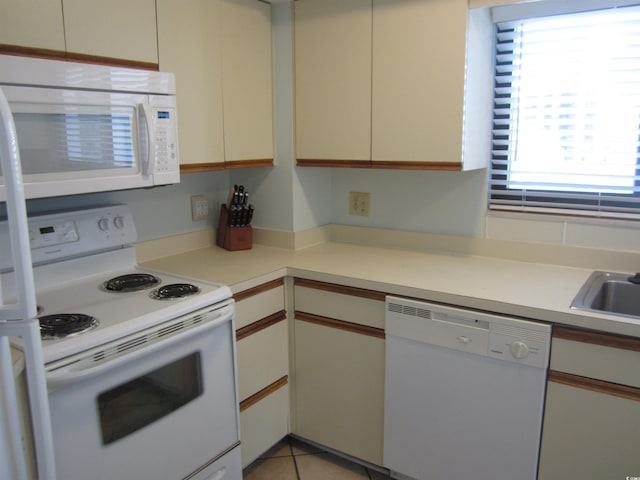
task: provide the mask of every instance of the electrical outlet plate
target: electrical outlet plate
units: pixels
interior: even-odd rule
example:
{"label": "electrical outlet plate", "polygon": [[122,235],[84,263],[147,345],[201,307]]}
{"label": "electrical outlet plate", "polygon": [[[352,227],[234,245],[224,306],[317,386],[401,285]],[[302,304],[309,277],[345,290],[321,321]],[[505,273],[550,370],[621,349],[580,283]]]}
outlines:
{"label": "electrical outlet plate", "polygon": [[349,192],[349,214],[359,216],[369,216],[370,210],[370,192]]}
{"label": "electrical outlet plate", "polygon": [[208,199],[203,195],[195,195],[191,197],[191,206],[192,220],[197,221],[206,220],[209,214]]}

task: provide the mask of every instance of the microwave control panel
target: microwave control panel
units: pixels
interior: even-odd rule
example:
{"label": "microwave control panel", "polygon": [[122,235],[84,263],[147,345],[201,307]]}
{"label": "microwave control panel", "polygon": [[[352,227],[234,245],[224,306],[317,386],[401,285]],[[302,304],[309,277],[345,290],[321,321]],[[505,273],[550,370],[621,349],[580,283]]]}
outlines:
{"label": "microwave control panel", "polygon": [[174,170],[178,159],[175,110],[171,108],[158,107],[153,110],[154,135],[155,145],[154,172],[162,172]]}

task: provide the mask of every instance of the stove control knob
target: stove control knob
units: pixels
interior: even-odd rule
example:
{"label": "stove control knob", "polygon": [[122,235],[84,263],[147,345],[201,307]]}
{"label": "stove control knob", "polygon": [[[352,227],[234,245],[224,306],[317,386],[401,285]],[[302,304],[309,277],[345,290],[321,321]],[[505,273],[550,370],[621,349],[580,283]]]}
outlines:
{"label": "stove control knob", "polygon": [[114,219],[114,224],[117,229],[123,229],[125,225],[124,217],[120,216],[116,216]]}
{"label": "stove control knob", "polygon": [[105,232],[109,230],[109,219],[107,218],[100,218],[98,221],[98,227],[101,231]]}
{"label": "stove control knob", "polygon": [[529,348],[524,342],[520,341],[515,341],[511,344],[510,348],[512,356],[517,359],[523,359],[527,357],[529,353]]}

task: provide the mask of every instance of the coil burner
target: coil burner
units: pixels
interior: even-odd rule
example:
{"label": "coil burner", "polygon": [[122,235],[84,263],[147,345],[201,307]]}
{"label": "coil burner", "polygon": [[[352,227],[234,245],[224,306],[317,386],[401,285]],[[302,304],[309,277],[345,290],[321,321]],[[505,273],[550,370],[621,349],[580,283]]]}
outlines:
{"label": "coil burner", "polygon": [[160,279],[154,275],[142,273],[133,273],[115,277],[103,283],[103,288],[108,291],[113,292],[133,292],[147,289],[155,286],[160,283]]}
{"label": "coil burner", "polygon": [[201,289],[194,285],[186,283],[175,283],[171,284],[165,285],[154,290],[150,293],[150,297],[157,300],[171,300],[178,299],[198,294]]}
{"label": "coil burner", "polygon": [[77,313],[63,313],[61,314],[55,314],[39,317],[41,335],[42,339],[57,339],[84,333],[95,328],[99,325],[99,321],[93,316]]}

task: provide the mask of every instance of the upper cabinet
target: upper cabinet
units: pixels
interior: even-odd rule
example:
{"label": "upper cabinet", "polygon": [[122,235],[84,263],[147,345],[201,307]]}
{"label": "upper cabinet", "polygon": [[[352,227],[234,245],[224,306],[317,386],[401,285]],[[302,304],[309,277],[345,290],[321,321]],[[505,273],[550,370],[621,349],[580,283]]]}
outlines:
{"label": "upper cabinet", "polygon": [[310,164],[316,161],[322,164],[332,163],[351,166],[368,166],[371,156],[371,41],[372,21],[371,0],[303,0],[295,2],[295,27],[296,153],[298,161]]}
{"label": "upper cabinet", "polygon": [[273,164],[273,85],[272,62],[271,9],[269,4],[255,0],[222,0],[223,28],[222,61],[225,162],[225,168],[253,166],[267,166]]}
{"label": "upper cabinet", "polygon": [[158,64],[158,55],[156,25],[156,11],[155,0],[62,0],[67,52],[100,57],[124,59],[152,64]]}
{"label": "upper cabinet", "polygon": [[[467,47],[471,24],[466,0],[360,0],[349,2],[334,0],[300,0],[295,3],[296,120],[297,164],[302,165],[418,169],[463,170],[484,167],[486,162],[468,161],[464,153],[468,145],[464,125],[467,105]],[[490,98],[491,90],[486,90],[485,98]]]}
{"label": "upper cabinet", "polygon": [[159,59],[161,71],[175,72],[176,78],[180,159],[182,164],[191,165],[194,171],[198,165],[200,170],[224,168],[223,110],[222,105],[221,11],[220,2],[208,0],[157,0]]}
{"label": "upper cabinet", "polygon": [[50,50],[65,51],[65,37],[61,3],[61,0],[39,0],[35,1],[11,0],[0,0],[0,44],[21,47],[29,47],[42,50]]}
{"label": "upper cabinet", "polygon": [[99,61],[103,63],[111,63],[149,68],[157,68],[158,58],[155,6],[155,0],[114,0],[106,2],[102,0],[39,0],[26,2],[17,0],[0,0],[0,42],[4,51],[15,51],[19,53],[34,53],[61,58]]}
{"label": "upper cabinet", "polygon": [[160,70],[175,72],[177,89],[180,155],[183,172],[273,165],[273,95],[270,5],[255,0],[157,0],[159,57]]}
{"label": "upper cabinet", "polygon": [[461,165],[464,89],[467,5],[466,0],[373,0],[372,137],[372,161],[405,163],[410,162],[430,163],[444,167]]}

